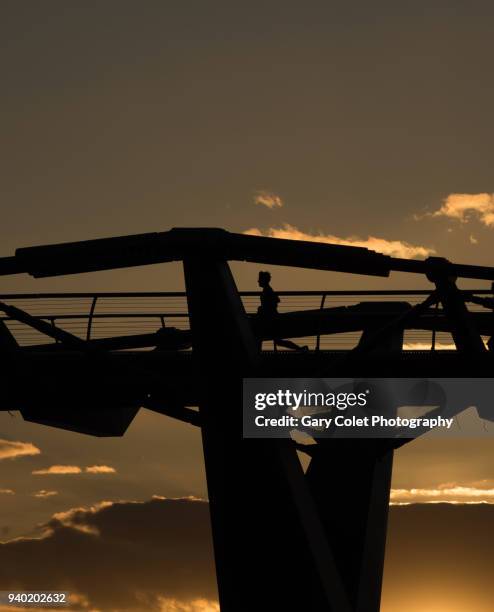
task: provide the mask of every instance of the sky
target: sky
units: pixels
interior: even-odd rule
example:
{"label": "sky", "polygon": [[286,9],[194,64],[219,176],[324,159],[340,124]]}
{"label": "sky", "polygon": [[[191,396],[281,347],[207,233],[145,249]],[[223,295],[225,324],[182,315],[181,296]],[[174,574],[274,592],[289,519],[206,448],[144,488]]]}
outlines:
{"label": "sky", "polygon": [[[12,255],[16,247],[165,230],[181,226],[223,227],[231,231],[365,246],[388,254],[422,259],[433,253],[457,262],[494,265],[491,246],[494,229],[492,35],[494,6],[488,1],[418,0],[414,3],[347,1],[180,2],[112,0],[69,3],[59,0],[3,0],[0,10],[0,148],[1,256]],[[0,413],[0,537],[8,543],[0,551],[3,560],[25,559],[16,546],[41,550],[59,538],[94,538],[93,522],[103,535],[114,513],[124,520],[127,511],[172,515],[180,504],[202,515],[206,491],[199,433],[191,427],[142,409],[123,439],[102,440],[25,423],[19,414]],[[463,517],[480,511],[491,518],[494,493],[494,455],[489,440],[421,440],[397,451],[393,479],[394,503],[422,502],[417,511],[438,520],[439,511],[423,501],[456,502],[458,531],[465,530]],[[25,276],[3,277],[0,292],[181,290],[184,284],[180,265],[167,265],[40,280]],[[275,289],[428,288],[430,283],[413,275],[393,274],[387,279],[271,267]],[[208,532],[202,531],[204,579],[192,593],[171,589],[169,597],[153,583],[139,585],[157,610],[214,610],[215,593],[207,560]],[[86,609],[110,610],[119,603],[70,575]],[[232,267],[240,289],[256,289],[257,266],[236,263]],[[396,505],[393,516],[405,517],[392,525],[390,551],[416,515]],[[421,593],[441,583],[439,571],[431,565]],[[437,601],[426,609],[420,601],[402,612],[443,612]],[[393,611],[393,584],[385,579],[384,606]],[[474,566],[493,567],[484,548],[477,550]],[[466,553],[464,536],[456,557]],[[487,284],[466,282],[462,285],[486,288]],[[466,502],[490,502],[480,508]],[[439,512],[453,512],[451,503]]]}

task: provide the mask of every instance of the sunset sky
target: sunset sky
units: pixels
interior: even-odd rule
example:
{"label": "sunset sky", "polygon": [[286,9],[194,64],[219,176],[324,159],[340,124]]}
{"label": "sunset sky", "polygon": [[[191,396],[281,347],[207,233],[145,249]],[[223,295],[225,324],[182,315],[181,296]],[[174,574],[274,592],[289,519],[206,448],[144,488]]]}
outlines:
{"label": "sunset sky", "polygon": [[[397,256],[423,258],[433,253],[457,262],[493,265],[494,207],[494,98],[492,49],[494,5],[487,1],[429,0],[397,1],[209,2],[116,1],[4,0],[0,8],[0,136],[1,257],[12,255],[16,247],[165,230],[178,226],[215,226],[238,232],[355,244]],[[55,575],[55,549],[80,558],[59,575],[80,598],[77,609],[109,611],[122,609],[123,596],[134,597],[134,611],[214,612],[216,598],[207,518],[206,491],[199,431],[142,409],[123,439],[97,439],[24,422],[19,413],[0,413],[0,589],[17,581],[20,566],[26,569],[21,588],[38,588],[38,580]],[[421,504],[393,507],[383,603],[383,612],[487,612],[493,593],[485,571],[494,569],[490,549],[484,544],[494,526],[494,451],[491,440],[421,440],[397,451],[393,482],[393,502]],[[2,277],[0,292],[182,290],[184,280],[178,263],[144,268],[40,280],[24,276]],[[429,288],[426,279],[400,273],[384,279],[271,267],[275,289]],[[238,264],[232,266],[240,289],[256,289],[257,266]],[[123,550],[160,571],[139,574],[134,589],[130,577],[136,568],[123,562]],[[126,582],[125,594],[101,588],[102,569]],[[415,596],[400,600],[409,572],[417,574]],[[83,562],[94,555],[108,561],[92,576]],[[456,538],[446,546],[446,535],[430,525],[453,524]],[[47,576],[37,577],[34,562],[45,564]],[[194,581],[182,569],[194,559]],[[448,505],[423,505],[431,501],[456,502]],[[487,289],[488,282],[463,284]],[[187,538],[190,525],[199,532]]]}

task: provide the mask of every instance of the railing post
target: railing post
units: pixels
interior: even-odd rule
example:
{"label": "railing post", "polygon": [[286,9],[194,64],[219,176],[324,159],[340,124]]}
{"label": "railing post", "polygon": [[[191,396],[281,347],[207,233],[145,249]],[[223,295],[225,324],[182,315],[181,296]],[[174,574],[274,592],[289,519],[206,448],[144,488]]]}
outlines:
{"label": "railing post", "polygon": [[[325,305],[326,293],[323,293],[321,298],[320,309],[321,311]],[[316,351],[319,351],[320,349],[320,333],[318,333],[316,341]]]}
{"label": "railing post", "polygon": [[431,347],[431,351],[435,351],[436,339],[436,332],[435,325],[437,317],[437,314],[439,306],[439,301],[437,301],[435,306],[434,321],[434,327],[432,331]]}
{"label": "railing post", "polygon": [[[50,320],[50,322],[53,328],[55,328],[56,327],[55,322],[55,317],[51,317]],[[59,343],[59,339],[57,338],[55,341],[56,345],[57,344]]]}
{"label": "railing post", "polygon": [[98,297],[99,296],[94,296],[92,302],[89,314],[87,330],[86,337],[86,341],[89,341],[91,336],[92,322],[95,309]]}

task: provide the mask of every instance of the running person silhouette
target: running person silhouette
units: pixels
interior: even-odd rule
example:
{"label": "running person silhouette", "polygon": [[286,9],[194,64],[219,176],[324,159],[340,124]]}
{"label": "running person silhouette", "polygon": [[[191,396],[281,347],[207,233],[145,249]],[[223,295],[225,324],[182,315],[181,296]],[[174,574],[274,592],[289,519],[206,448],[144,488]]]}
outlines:
{"label": "running person silhouette", "polygon": [[279,297],[270,285],[271,275],[268,271],[260,271],[258,277],[258,284],[262,289],[260,297],[261,304],[258,309],[257,315],[262,322],[263,327],[273,333],[273,341],[275,345],[299,351],[304,351],[308,350],[308,346],[301,346],[289,340],[284,340],[277,337],[278,309],[278,305],[280,301]]}

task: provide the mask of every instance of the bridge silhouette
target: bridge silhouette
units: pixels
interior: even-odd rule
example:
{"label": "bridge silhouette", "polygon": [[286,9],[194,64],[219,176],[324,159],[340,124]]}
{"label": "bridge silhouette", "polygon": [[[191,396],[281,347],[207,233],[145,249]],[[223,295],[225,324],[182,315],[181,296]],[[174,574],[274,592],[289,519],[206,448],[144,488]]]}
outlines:
{"label": "bridge silhouette", "polygon": [[[27,273],[37,278],[177,261],[183,261],[186,292],[33,294],[7,294],[0,296],[0,346],[4,381],[0,394],[0,410],[20,410],[26,420],[98,436],[122,436],[142,406],[201,428],[211,517],[221,610],[304,610],[318,612],[375,612],[379,611],[393,455],[404,440],[352,439],[325,440],[310,449],[310,465],[304,473],[296,452],[305,450],[293,440],[242,439],[242,380],[247,377],[491,377],[494,361],[484,342],[493,332],[493,313],[465,305],[471,294],[489,293],[485,290],[461,291],[456,284],[457,277],[494,281],[494,268],[457,264],[435,257],[422,261],[390,257],[362,248],[241,235],[214,228],[173,229],[167,232],[18,249],[14,256],[0,259],[0,275]],[[231,260],[386,277],[393,271],[417,274],[430,283],[430,289],[407,291],[280,291],[281,305],[275,329],[255,315],[260,293],[238,291],[228,264]],[[303,338],[310,350],[302,352],[277,349],[276,338]],[[448,343],[453,350],[441,350]]]}

